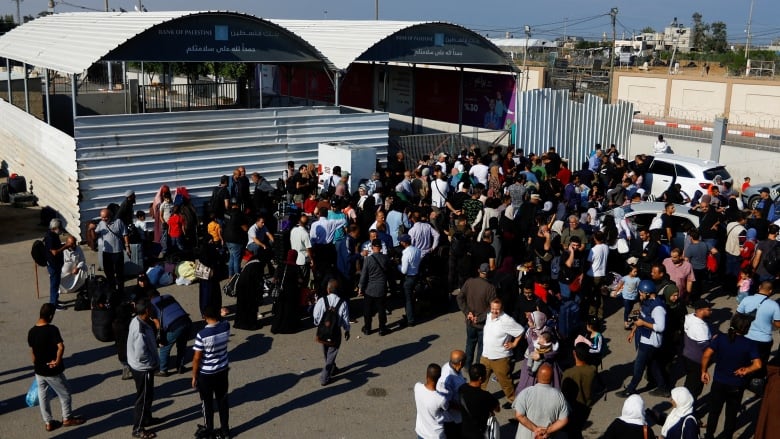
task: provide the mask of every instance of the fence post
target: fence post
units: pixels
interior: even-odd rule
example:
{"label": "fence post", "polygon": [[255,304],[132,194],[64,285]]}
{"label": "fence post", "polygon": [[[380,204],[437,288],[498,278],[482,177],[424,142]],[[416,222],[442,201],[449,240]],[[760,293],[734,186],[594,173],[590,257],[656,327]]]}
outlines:
{"label": "fence post", "polygon": [[722,145],[725,141],[728,130],[727,128],[728,124],[728,119],[723,117],[717,117],[714,122],[711,149],[710,160],[717,162],[719,161],[720,154]]}

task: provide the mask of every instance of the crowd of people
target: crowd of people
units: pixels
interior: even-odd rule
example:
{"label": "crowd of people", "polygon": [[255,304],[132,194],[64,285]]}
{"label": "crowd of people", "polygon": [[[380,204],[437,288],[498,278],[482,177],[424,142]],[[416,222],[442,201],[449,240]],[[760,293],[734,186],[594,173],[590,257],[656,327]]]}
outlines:
{"label": "crowd of people", "polygon": [[[552,437],[558,429],[580,438],[601,384],[597,370],[607,352],[602,334],[605,318],[614,307],[623,309],[623,327],[637,350],[631,381],[616,394],[627,399],[623,414],[604,436],[646,431],[638,386],[646,369],[652,394],[672,398],[676,406],[664,424],[663,437],[686,437],[682,432],[692,416],[697,426],[708,412],[706,437],[713,437],[722,406],[726,405],[725,437],[730,437],[747,383],[764,380],[771,351],[773,327],[780,327],[780,308],[771,297],[778,272],[775,265],[778,228],[766,219],[771,202],[761,202],[752,210],[738,209],[738,192],[719,179],[686,201],[674,184],[658,197],[666,207],[650,225],[638,226],[625,217],[625,209],[649,198],[642,185],[647,161],[642,155],[626,161],[613,144],[606,150],[597,145],[586,162],[573,168],[552,149],[541,155],[514,150],[466,148],[454,158],[442,153],[412,161],[400,150],[356,188],[349,188],[349,173],[336,166],[331,174],[318,175],[314,166],[289,163],[284,177],[274,184],[240,167],[222,178],[200,210],[183,188],[161,187],[147,213],[134,210],[135,195],[130,189],[117,209],[106,208],[89,230],[90,246],[99,250],[115,309],[129,293],[135,307],[126,343],[126,366],[138,389],[133,435],[151,438],[149,409],[154,376],[168,376],[168,354],[189,329],[189,322],[167,316],[176,306],[152,306],[161,297],[142,275],[137,288],[125,292],[121,260],[140,249],[146,262],[197,259],[210,273],[199,282],[201,314],[209,324],[195,346],[193,383],[202,393],[205,413],[213,417],[212,400],[216,398],[223,427],[217,431],[208,419],[198,435],[228,437],[226,379],[204,375],[227,373],[226,338],[231,328],[221,319],[234,312],[233,329],[256,331],[264,321],[257,311],[264,300],[272,301],[272,333],[298,332],[307,313],[319,324],[331,307],[338,311],[345,338],[361,313],[363,336],[374,334],[373,315],[377,315],[379,337],[457,307],[464,315],[465,343],[444,366],[429,365],[425,381],[414,388],[418,412],[416,430],[419,437],[479,437],[491,412],[512,408],[519,424],[517,437]],[[60,224],[54,221],[45,242],[50,254],[51,305],[57,309],[66,252],[78,247],[72,242],[59,243]],[[715,295],[735,296],[740,305],[728,333],[714,336],[707,322]],[[335,373],[339,344],[322,345],[325,362],[320,381],[327,386]],[[236,308],[222,307],[220,281],[235,283]],[[503,405],[483,393],[494,374],[506,400]],[[698,227],[683,227],[674,210],[684,208],[699,218]],[[182,372],[184,355],[180,349],[173,370]],[[703,384],[713,381],[708,399],[702,398]],[[158,332],[165,332],[161,350],[157,351]],[[717,358],[712,381],[706,369]],[[69,274],[77,273],[78,262],[70,261]],[[681,372],[686,385],[673,387]],[[753,313],[748,326],[738,318]]]}

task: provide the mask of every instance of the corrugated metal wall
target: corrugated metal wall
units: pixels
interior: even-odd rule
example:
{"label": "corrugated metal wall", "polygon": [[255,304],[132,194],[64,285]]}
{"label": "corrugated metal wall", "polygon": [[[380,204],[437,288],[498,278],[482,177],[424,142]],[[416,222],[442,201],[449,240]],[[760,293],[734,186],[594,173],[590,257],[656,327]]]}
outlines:
{"label": "corrugated metal wall", "polygon": [[78,195],[75,143],[72,137],[52,127],[1,99],[0,102],[0,158],[8,163],[9,173],[16,173],[25,177],[28,185],[32,184],[40,206],[50,206],[59,212],[64,223],[66,230],[80,239]]}
{"label": "corrugated metal wall", "polygon": [[294,160],[297,166],[303,163],[317,162],[318,143],[326,141],[346,141],[360,145],[377,147],[377,157],[384,161],[386,156],[389,120],[387,113],[363,113],[341,114],[338,107],[298,108],[288,108],[231,110],[78,117],[75,124],[76,153],[79,187],[83,196],[81,207],[82,224],[97,215],[100,209],[113,202],[120,203],[126,189],[134,189],[137,199],[136,210],[147,210],[161,184],[187,187],[197,207],[207,200],[222,174],[231,175],[236,166],[244,166],[248,174],[259,172],[273,183],[279,178],[288,160]]}
{"label": "corrugated metal wall", "polygon": [[555,147],[560,156],[568,158],[571,167],[578,169],[598,142],[606,148],[612,143],[616,144],[619,150],[625,151],[630,144],[633,110],[633,104],[623,101],[608,105],[600,98],[594,95],[586,94],[582,103],[575,102],[570,99],[568,90],[541,89],[521,93],[518,147],[524,149],[526,156],[530,151],[539,154],[547,151],[549,147]]}

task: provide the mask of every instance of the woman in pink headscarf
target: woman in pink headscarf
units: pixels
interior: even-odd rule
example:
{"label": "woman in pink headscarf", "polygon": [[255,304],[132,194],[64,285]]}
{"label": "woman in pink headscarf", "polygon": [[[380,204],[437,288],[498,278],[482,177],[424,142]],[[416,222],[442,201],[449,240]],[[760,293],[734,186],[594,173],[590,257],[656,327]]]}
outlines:
{"label": "woman in pink headscarf", "polygon": [[[562,372],[556,361],[559,350],[559,344],[557,339],[553,336],[552,351],[540,355],[534,347],[534,343],[538,341],[540,334],[545,333],[554,334],[552,330],[547,324],[547,315],[540,311],[533,311],[528,318],[528,329],[525,334],[528,343],[528,347],[525,353],[525,359],[540,360],[550,364],[553,369],[553,379],[552,386],[560,390]],[[532,371],[532,367],[525,361],[521,361],[515,364],[520,368],[520,376],[515,391],[515,395],[519,395],[522,390],[537,383],[536,373]]]}
{"label": "woman in pink headscarf", "polygon": [[166,185],[162,185],[159,190],[156,194],[152,203],[150,207],[150,214],[154,221],[154,238],[153,242],[159,243],[161,238],[162,232],[162,221],[161,221],[159,208],[161,203],[163,202],[164,196],[166,193],[170,194],[170,188]]}

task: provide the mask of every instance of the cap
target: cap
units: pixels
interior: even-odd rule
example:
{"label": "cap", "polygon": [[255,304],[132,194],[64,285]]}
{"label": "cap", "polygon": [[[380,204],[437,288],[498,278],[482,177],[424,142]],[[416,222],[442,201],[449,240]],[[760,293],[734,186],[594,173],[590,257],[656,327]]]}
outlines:
{"label": "cap", "polygon": [[438,157],[440,158],[444,158],[447,157],[447,154],[443,152],[439,153]]}
{"label": "cap", "polygon": [[349,177],[350,175],[351,174],[347,171],[343,171],[341,175],[343,177]]}
{"label": "cap", "polygon": [[398,238],[399,242],[411,243],[411,238],[409,234],[403,234]]}
{"label": "cap", "polygon": [[360,184],[358,188],[358,189],[367,190],[367,186],[364,184]]}
{"label": "cap", "polygon": [[693,306],[694,310],[702,309],[707,308],[711,308],[712,304],[706,300],[702,299],[700,299],[693,302]]}
{"label": "cap", "polygon": [[762,187],[759,192],[760,193],[767,192],[765,193],[770,193],[770,189],[767,187]]}
{"label": "cap", "polygon": [[541,196],[538,194],[531,194],[530,199],[532,199],[541,200]]}
{"label": "cap", "polygon": [[488,273],[489,271],[489,264],[485,263],[482,263],[479,267],[479,272],[482,273]]}
{"label": "cap", "polygon": [[553,203],[550,201],[548,201],[544,203],[543,207],[543,211],[547,212],[551,211],[553,207]]}
{"label": "cap", "polygon": [[135,195],[135,192],[132,190],[127,190],[124,194],[125,197],[130,197]]}
{"label": "cap", "polygon": [[377,247],[381,248],[382,246],[382,241],[379,239],[375,239],[371,241],[372,248],[373,247]]}

